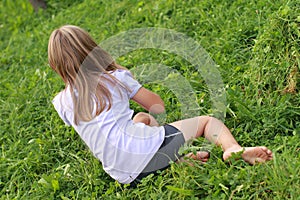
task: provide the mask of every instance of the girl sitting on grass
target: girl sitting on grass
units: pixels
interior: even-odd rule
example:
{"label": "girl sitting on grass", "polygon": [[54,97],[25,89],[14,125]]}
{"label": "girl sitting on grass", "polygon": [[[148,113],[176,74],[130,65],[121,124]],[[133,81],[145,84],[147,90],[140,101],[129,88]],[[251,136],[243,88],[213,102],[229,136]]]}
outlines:
{"label": "girl sitting on grass", "polygon": [[[150,174],[168,167],[170,161],[177,161],[180,157],[178,150],[183,144],[191,139],[203,136],[208,140],[222,147],[224,160],[228,159],[232,153],[241,152],[241,158],[250,164],[261,163],[272,159],[272,153],[267,147],[241,147],[234,138],[227,127],[218,119],[208,116],[198,116],[164,125],[160,125],[150,114],[139,112],[133,117],[134,111],[129,108],[129,100],[135,101],[147,111],[157,114],[165,112],[163,100],[156,94],[144,88],[138,81],[134,79],[129,70],[117,64],[108,53],[101,49],[86,31],[76,26],[66,25],[52,32],[48,46],[48,58],[51,68],[60,75],[65,84],[65,89],[56,95],[53,101],[54,106],[59,115],[66,124],[73,127],[92,152],[101,162],[105,171],[113,178],[121,183],[135,183]],[[192,154],[185,155],[205,163],[209,157],[209,152],[197,152],[196,155]]]}

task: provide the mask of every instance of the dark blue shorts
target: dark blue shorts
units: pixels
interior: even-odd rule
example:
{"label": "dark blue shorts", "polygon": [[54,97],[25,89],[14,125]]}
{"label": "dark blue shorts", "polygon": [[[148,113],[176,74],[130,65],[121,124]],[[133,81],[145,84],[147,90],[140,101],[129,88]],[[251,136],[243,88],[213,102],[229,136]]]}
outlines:
{"label": "dark blue shorts", "polygon": [[139,175],[131,184],[131,186],[135,186],[136,184],[140,182],[141,179],[153,173],[155,174],[157,170],[163,170],[169,167],[170,163],[170,161],[176,161],[181,157],[178,152],[180,147],[185,143],[185,140],[183,135],[181,131],[180,131],[176,128],[170,125],[164,125],[165,132],[165,136],[164,140],[159,149],[144,169]]}

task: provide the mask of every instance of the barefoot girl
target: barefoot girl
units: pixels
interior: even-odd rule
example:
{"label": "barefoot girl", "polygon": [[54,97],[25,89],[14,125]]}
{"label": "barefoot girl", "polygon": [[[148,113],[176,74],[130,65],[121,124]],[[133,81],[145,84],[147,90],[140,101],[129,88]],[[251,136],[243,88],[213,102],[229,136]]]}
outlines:
{"label": "barefoot girl", "polygon": [[[105,171],[113,178],[121,183],[132,183],[158,170],[162,170],[168,167],[170,161],[175,161],[179,158],[178,151],[183,144],[191,139],[203,136],[210,141],[222,147],[224,160],[228,159],[233,152],[243,151],[242,158],[250,164],[272,160],[272,152],[265,147],[250,147],[244,148],[239,145],[225,125],[217,119],[209,116],[198,116],[194,118],[183,120],[160,126],[153,116],[146,113],[138,113],[133,117],[133,112],[129,107],[129,100],[133,100],[139,104],[146,110],[156,114],[165,112],[163,100],[156,94],[146,89],[136,81],[128,70],[114,62],[110,55],[99,47],[86,31],[76,26],[66,25],[52,32],[48,46],[48,58],[51,68],[60,75],[65,84],[65,89],[56,95],[53,101],[54,106],[59,115],[66,124],[73,127],[92,152],[101,162]],[[195,155],[187,155],[193,158],[206,162],[210,154],[204,152],[199,152]]]}

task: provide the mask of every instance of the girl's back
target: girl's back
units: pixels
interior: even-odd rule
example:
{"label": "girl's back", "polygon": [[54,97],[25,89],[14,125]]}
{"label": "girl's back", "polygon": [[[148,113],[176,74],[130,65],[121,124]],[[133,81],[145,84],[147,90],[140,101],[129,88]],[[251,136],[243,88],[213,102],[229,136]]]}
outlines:
{"label": "girl's back", "polygon": [[[105,85],[112,94],[112,105],[109,110],[105,110],[99,115],[92,120],[87,122],[80,122],[78,125],[73,122],[74,115],[72,98],[71,96],[70,87],[68,87],[57,95],[53,101],[54,106],[57,111],[66,124],[73,126],[92,152],[102,163],[105,171],[115,179],[123,183],[127,183],[131,182],[151,159],[162,143],[164,135],[164,127],[151,127],[141,123],[135,123],[131,120],[134,113],[129,107],[129,101],[137,92],[142,87],[132,76],[128,70],[118,69],[110,73],[110,74],[120,81],[126,87],[122,87],[118,84],[114,84],[107,83]],[[129,160],[133,162],[126,162]]]}

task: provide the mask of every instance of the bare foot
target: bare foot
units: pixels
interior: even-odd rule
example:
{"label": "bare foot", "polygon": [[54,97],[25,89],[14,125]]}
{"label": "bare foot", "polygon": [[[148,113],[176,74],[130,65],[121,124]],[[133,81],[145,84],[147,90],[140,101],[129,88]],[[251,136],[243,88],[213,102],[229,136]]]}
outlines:
{"label": "bare foot", "polygon": [[269,148],[263,146],[255,147],[245,147],[243,148],[239,146],[235,146],[226,150],[223,154],[223,159],[226,160],[230,157],[232,153],[237,153],[243,151],[242,155],[241,155],[243,159],[244,160],[250,164],[262,163],[273,159],[272,151],[268,149]]}
{"label": "bare foot", "polygon": [[190,158],[201,162],[203,163],[207,162],[210,156],[209,152],[203,151],[198,151],[197,150],[196,155],[194,153],[190,153],[179,159],[179,162],[185,162],[189,163],[189,165],[193,166],[193,164],[188,161],[189,160],[185,158]]}

